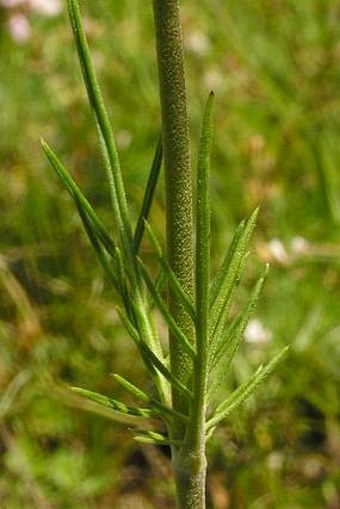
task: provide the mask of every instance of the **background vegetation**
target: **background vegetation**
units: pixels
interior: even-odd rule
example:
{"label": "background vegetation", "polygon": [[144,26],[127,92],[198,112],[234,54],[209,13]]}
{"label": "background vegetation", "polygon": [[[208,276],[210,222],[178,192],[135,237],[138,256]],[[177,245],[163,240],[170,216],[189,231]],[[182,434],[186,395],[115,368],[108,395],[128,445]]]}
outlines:
{"label": "background vegetation", "polygon": [[[244,297],[265,260],[273,266],[256,316],[252,321],[228,382],[230,388],[245,379],[257,365],[286,343],[294,346],[289,358],[260,392],[256,404],[252,400],[210,442],[209,495],[211,508],[338,509],[340,477],[339,371],[340,349],[340,243],[340,178],[338,168],[340,152],[339,37],[340,4],[335,0],[263,0],[255,1],[187,0],[183,5],[192,136],[192,153],[195,161],[202,107],[211,88],[217,96],[212,188],[214,245],[213,260],[219,261],[239,220],[261,203],[261,211],[248,272],[242,283]],[[6,509],[136,508],[173,507],[173,489],[168,460],[168,451],[132,443],[128,429],[85,409],[83,403],[64,392],[65,384],[88,387],[99,392],[119,395],[120,390],[108,374],[116,371],[138,382],[145,376],[133,345],[121,328],[112,304],[112,295],[83,232],[75,210],[42,156],[38,140],[42,134],[57,150],[107,224],[111,224],[108,195],[97,144],[96,133],[86,101],[64,6],[55,0],[2,0],[0,10],[0,159],[1,163],[0,274],[0,506]],[[113,119],[132,213],[137,213],[159,129],[159,111],[151,2],[100,0],[83,4],[87,30],[105,96]],[[164,222],[163,192],[160,184],[152,211],[152,221],[161,233]],[[148,257],[148,245],[144,243],[144,257]]]}

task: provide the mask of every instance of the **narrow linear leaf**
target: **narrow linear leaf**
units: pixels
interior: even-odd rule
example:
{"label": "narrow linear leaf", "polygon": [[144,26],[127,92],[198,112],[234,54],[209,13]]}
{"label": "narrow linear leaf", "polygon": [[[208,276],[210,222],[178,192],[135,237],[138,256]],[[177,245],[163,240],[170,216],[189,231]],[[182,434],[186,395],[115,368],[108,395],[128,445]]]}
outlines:
{"label": "narrow linear leaf", "polygon": [[208,326],[209,316],[209,278],[210,256],[210,195],[209,191],[210,179],[210,159],[213,128],[213,116],[214,94],[211,92],[206,105],[204,116],[198,156],[196,202],[196,272],[195,276],[196,296],[196,312],[197,314],[196,327],[197,354],[199,359],[200,379],[204,379],[206,374],[201,371],[205,371],[207,353],[209,330]]}
{"label": "narrow linear leaf", "polygon": [[192,397],[192,392],[175,376],[171,372],[158,358],[142,340],[140,344],[141,351],[152,364],[170,383],[174,387],[191,401]]}
{"label": "narrow linear leaf", "polygon": [[226,371],[238,349],[241,342],[247,325],[250,318],[254,312],[258,301],[262,291],[265,279],[268,273],[268,265],[266,265],[264,272],[256,283],[243,312],[237,316],[230,326],[224,338],[222,333],[219,338],[215,338],[215,348],[212,353],[211,366],[214,367],[219,364]]}
{"label": "narrow linear leaf", "polygon": [[[164,289],[167,278],[164,270],[162,267],[156,277],[154,285],[156,290],[158,294],[159,293]],[[150,298],[149,307],[149,311],[152,312],[152,311],[156,306],[154,299]]]}
{"label": "narrow linear leaf", "polygon": [[79,395],[97,403],[103,406],[127,415],[134,416],[147,417],[151,417],[159,414],[159,412],[155,412],[155,410],[146,408],[142,408],[130,406],[101,394],[91,391],[77,387],[70,387],[71,390]]}
{"label": "narrow linear leaf", "polygon": [[147,183],[143,201],[140,214],[138,219],[133,241],[134,247],[134,254],[137,255],[141,241],[144,233],[145,225],[145,220],[147,220],[151,208],[158,179],[162,164],[163,155],[162,144],[162,139],[160,134],[156,149],[152,165]]}
{"label": "narrow linear leaf", "polygon": [[141,400],[147,402],[150,406],[156,410],[165,418],[169,416],[172,418],[176,418],[186,422],[188,421],[188,417],[181,413],[176,411],[169,407],[157,401],[153,398],[149,396],[144,392],[133,384],[121,376],[117,374],[112,374],[112,377],[123,387],[129,392]]}
{"label": "narrow linear leaf", "polygon": [[151,294],[174,336],[190,356],[194,359],[196,355],[195,349],[188,340],[186,336],[177,324],[171,315],[167,307],[162,298],[157,291],[142,261],[138,258],[137,258],[142,274],[144,280]]}
{"label": "narrow linear leaf", "polygon": [[107,256],[102,247],[99,241],[93,226],[93,224],[85,211],[81,206],[76,197],[76,203],[79,215],[83,224],[85,230],[89,239],[106,274],[109,280],[118,293],[121,293],[121,287],[120,282],[112,266],[109,261]]}
{"label": "narrow linear leaf", "polygon": [[172,439],[169,437],[153,431],[137,429],[133,430],[135,440],[141,443],[151,444],[158,445],[171,445],[178,446],[182,445],[182,441]]}
{"label": "narrow linear leaf", "polygon": [[[183,290],[182,286],[178,280],[168,261],[166,256],[164,255],[163,251],[151,226],[146,220],[145,223],[145,227],[147,231],[158,260],[160,263],[166,277],[169,283],[171,289],[177,297],[179,302],[184,308],[195,323],[196,320],[196,314],[193,306],[187,293]],[[156,290],[158,291],[156,287],[155,285]]]}
{"label": "narrow linear leaf", "polygon": [[[166,367],[163,363],[143,340],[143,334],[120,307],[116,305],[116,309],[119,316],[128,333],[135,343],[140,353],[148,371],[153,378],[154,382],[159,390],[159,394],[163,395],[165,401],[167,401],[169,396],[169,388],[164,386],[159,376],[159,373],[163,374],[164,378],[168,379],[169,375]],[[134,312],[136,312],[138,322],[138,314],[141,312],[132,304],[132,308]],[[160,371],[164,368],[164,372]]]}
{"label": "narrow linear leaf", "polygon": [[115,308],[120,319],[126,330],[131,338],[137,346],[138,346],[141,341],[141,339],[138,330],[124,311],[120,306],[116,305]]}
{"label": "narrow linear leaf", "polygon": [[244,229],[246,225],[246,221],[244,218],[237,227],[229,247],[225,255],[222,265],[218,271],[211,285],[210,292],[210,307],[212,307],[216,299],[223,282],[224,277],[225,277],[223,268],[228,267],[230,264],[231,260],[234,255],[241,236]]}
{"label": "narrow linear leaf", "polygon": [[251,378],[236,389],[232,395],[225,401],[220,404],[215,410],[212,415],[208,420],[206,426],[207,431],[225,419],[245,401],[255,390],[260,384],[264,382],[277,366],[284,358],[288,354],[289,347],[285,347],[265,366],[260,366]]}
{"label": "narrow linear leaf", "polygon": [[82,193],[64,166],[55,153],[43,139],[41,139],[41,144],[45,154],[51,166],[59,177],[70,195],[76,203],[78,207],[85,212],[92,224],[92,230],[106,249],[109,254],[113,255],[115,247],[114,241],[113,241],[88,201]]}
{"label": "narrow linear leaf", "polygon": [[223,324],[223,319],[229,310],[232,296],[242,271],[251,235],[253,231],[258,213],[257,208],[250,217],[244,224],[243,228],[237,232],[236,238],[228,252],[225,258],[215,281],[212,286],[210,294],[210,329],[211,337],[213,338],[221,323]]}
{"label": "narrow linear leaf", "polygon": [[119,287],[120,287],[120,294],[124,304],[125,309],[130,315],[132,313],[131,308],[132,310],[129,288],[129,270],[125,267],[124,263],[124,259],[121,251],[117,246],[115,249],[115,259],[116,263]]}
{"label": "narrow linear leaf", "polygon": [[161,394],[167,395],[168,391],[164,387],[164,385],[160,383],[159,378],[159,370],[156,370],[154,364],[154,359],[150,357],[149,352],[149,348],[143,348],[144,343],[139,332],[135,326],[127,316],[125,312],[118,306],[115,307],[122,323],[133,341],[136,345],[142,357],[144,363],[149,373],[152,377]]}
{"label": "narrow linear leaf", "polygon": [[126,379],[120,375],[118,374],[112,373],[111,375],[115,380],[118,383],[131,394],[137,397],[137,398],[146,402],[150,402],[150,398],[146,393]]}
{"label": "narrow linear leaf", "polygon": [[113,134],[109,119],[104,103],[98,81],[96,76],[84,30],[82,24],[80,10],[77,0],[68,0],[68,8],[71,25],[83,76],[87,91],[88,96],[96,121],[99,133],[99,138],[105,160],[107,164],[108,178],[110,185],[112,202],[118,227],[125,243],[129,244],[129,240],[132,239],[131,226],[129,221],[128,210],[119,159]]}

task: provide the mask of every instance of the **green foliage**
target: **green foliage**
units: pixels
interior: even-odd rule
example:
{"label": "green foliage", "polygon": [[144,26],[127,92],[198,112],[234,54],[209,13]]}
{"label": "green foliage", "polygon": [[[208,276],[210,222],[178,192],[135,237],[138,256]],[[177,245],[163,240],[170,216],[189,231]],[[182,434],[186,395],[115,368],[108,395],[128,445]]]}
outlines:
{"label": "green foliage", "polygon": [[[272,267],[255,316],[272,336],[271,342],[241,344],[221,390],[212,391],[219,402],[248,380],[256,368],[286,343],[297,344],[286,362],[258,394],[259,403],[252,401],[209,440],[211,481],[215,492],[241,507],[321,507],[333,504],[339,479],[335,463],[338,397],[338,235],[334,220],[338,206],[338,79],[336,67],[337,16],[335,2],[312,2],[239,3],[202,2],[201,14],[191,0],[184,5],[193,128],[196,132],[207,87],[214,87],[218,101],[216,129],[213,146],[214,170],[212,177],[212,276],[239,220],[261,202],[261,212],[252,245],[257,257]],[[114,233],[93,132],[70,52],[71,46],[63,15],[53,20],[31,15],[34,39],[18,46],[8,36],[7,16],[0,16],[2,32],[0,89],[3,102],[0,149],[3,174],[1,233],[1,285],[2,291],[0,333],[1,368],[0,391],[3,395],[13,379],[28,367],[31,375],[6,402],[5,427],[13,441],[1,435],[1,444],[7,444],[2,457],[0,483],[4,507],[35,507],[31,494],[36,488],[52,504],[64,507],[106,507],[106,493],[114,492],[119,505],[129,474],[131,448],[121,427],[108,427],[106,420],[67,408],[45,377],[84,387],[134,403],[138,395],[121,394],[119,385],[112,386],[106,374],[117,370],[156,398],[113,310],[109,280],[95,264],[79,227],[79,221],[56,180],[50,178],[35,142],[41,133],[54,145],[103,223]],[[158,112],[150,11],[143,2],[102,2],[87,5],[87,29],[105,95],[115,124],[131,216],[137,224],[148,167],[158,132]],[[251,263],[234,295],[224,338],[246,299],[246,292],[256,281],[256,263]],[[156,259],[162,265],[148,234],[138,252],[152,275]],[[162,229],[163,211],[161,188],[156,192],[150,219],[155,233]],[[273,236],[279,238],[287,256],[284,262],[270,250]],[[172,495],[165,480],[153,471],[154,482],[167,499]],[[148,462],[143,487],[155,506],[160,505],[147,479]],[[294,249],[296,236],[308,240],[303,251]],[[164,267],[157,288],[171,277]],[[199,35],[203,41],[201,51],[194,43]],[[138,504],[141,491],[131,495]],[[128,93],[130,82],[134,82],[134,94]],[[74,399],[73,404],[86,406],[86,402]],[[309,410],[300,410],[301,398]],[[165,461],[162,453],[155,452],[159,461]],[[129,135],[134,149],[128,149]],[[19,448],[26,462],[19,460]],[[103,67],[101,59],[111,64]]]}
{"label": "green foliage", "polygon": [[[86,389],[72,388],[76,393],[89,399],[122,415],[148,417],[156,414],[163,417],[170,437],[172,436],[172,424],[167,417],[172,412],[173,421],[177,419],[175,408],[165,406],[161,402],[169,404],[168,393],[157,379],[159,374],[185,398],[189,397],[192,413],[186,416],[185,435],[188,441],[197,428],[192,416],[201,411],[204,419],[206,406],[212,403],[207,399],[209,380],[209,356],[214,352],[212,363],[220,371],[228,368],[237,350],[262,287],[263,277],[259,281],[245,309],[234,322],[231,332],[222,340],[226,313],[230,308],[231,298],[241,271],[257,214],[257,210],[238,232],[209,294],[210,250],[210,157],[212,141],[213,112],[214,94],[210,94],[204,116],[198,161],[196,195],[196,300],[194,310],[149,227],[149,232],[170,283],[184,308],[189,310],[194,322],[196,334],[196,345],[192,344],[173,317],[142,261],[135,257],[142,238],[144,225],[150,210],[161,164],[161,142],[158,144],[134,238],[131,237],[132,228],[128,214],[122,175],[112,131],[91,60],[78,6],[76,0],[68,0],[69,14],[85,83],[98,128],[100,144],[107,167],[111,192],[113,213],[119,240],[113,241],[91,206],[49,146],[42,140],[42,145],[48,160],[75,202],[89,238],[124,307],[120,314],[138,349],[150,374],[156,381],[160,399],[157,410],[129,406],[116,400]],[[160,342],[152,325],[148,310],[148,299],[142,284],[141,276],[176,341],[193,360],[193,388],[179,380],[165,362],[165,353],[160,350]],[[218,405],[206,425],[207,433],[241,404],[275,367],[282,355],[278,355],[265,369],[258,370],[250,381],[240,386],[227,401]],[[151,431],[138,437],[150,442],[164,439]],[[107,259],[103,247],[111,260]]]}

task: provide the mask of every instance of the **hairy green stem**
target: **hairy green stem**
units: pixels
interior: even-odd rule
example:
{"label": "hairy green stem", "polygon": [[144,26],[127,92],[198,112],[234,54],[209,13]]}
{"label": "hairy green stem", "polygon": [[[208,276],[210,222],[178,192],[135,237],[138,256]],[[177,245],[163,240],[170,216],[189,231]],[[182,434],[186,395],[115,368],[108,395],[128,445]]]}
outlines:
{"label": "hairy green stem", "polygon": [[[168,258],[172,268],[183,288],[189,296],[193,297],[194,290],[193,259],[193,243],[192,180],[189,143],[189,127],[186,102],[186,93],[183,57],[183,47],[179,16],[179,0],[153,0],[158,62],[162,123],[162,133],[166,181],[166,210]],[[171,369],[178,379],[186,383],[192,372],[192,361],[170,334],[170,347]],[[194,329],[190,318],[182,306],[178,304],[177,296],[169,288],[169,308],[178,325],[194,343]],[[173,390],[173,408],[184,413],[188,412],[187,404],[177,390]],[[180,424],[178,428],[173,430],[174,438],[183,438],[183,429]]]}
{"label": "hairy green stem", "polygon": [[[166,209],[168,258],[172,269],[185,292],[194,302],[194,293],[193,214],[192,175],[190,158],[189,127],[186,99],[186,92],[183,57],[183,46],[180,23],[178,0],[153,0],[157,50],[162,121],[162,129],[166,182]],[[172,460],[177,491],[178,505],[180,509],[203,509],[205,505],[205,482],[206,464],[204,443],[197,444],[197,440],[187,440],[188,432],[179,420],[170,431],[173,439],[183,440],[182,446],[172,446]],[[169,336],[171,371],[180,381],[187,385],[193,382],[193,361],[170,332]],[[184,307],[178,303],[176,293],[169,288],[169,306],[172,316],[191,342],[195,344],[195,330],[191,319]],[[190,427],[201,427],[202,415],[198,417],[180,392],[174,387],[172,394],[173,409],[192,416]]]}

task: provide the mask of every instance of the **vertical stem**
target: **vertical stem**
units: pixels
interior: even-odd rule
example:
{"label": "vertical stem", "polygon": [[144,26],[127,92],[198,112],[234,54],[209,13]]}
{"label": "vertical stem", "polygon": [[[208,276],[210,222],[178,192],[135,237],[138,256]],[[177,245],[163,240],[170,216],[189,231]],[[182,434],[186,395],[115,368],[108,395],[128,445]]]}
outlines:
{"label": "vertical stem", "polygon": [[[162,133],[166,180],[166,200],[167,246],[169,262],[183,288],[194,302],[194,292],[193,213],[192,178],[189,143],[189,127],[187,111],[182,39],[179,12],[179,0],[153,0],[157,49],[162,120]],[[178,505],[180,509],[205,509],[205,481],[206,465],[204,440],[187,440],[191,433],[180,423],[175,423],[170,431],[172,438],[183,440],[182,447],[172,447],[172,461],[177,491]],[[185,384],[193,384],[194,367],[191,360],[170,333],[170,360],[172,373]],[[174,294],[169,290],[169,307],[172,315],[191,341],[195,343],[195,332],[193,324],[184,309],[178,303]],[[173,408],[193,417],[190,425],[201,428],[194,410],[177,390],[173,388],[172,397]],[[202,434],[198,431],[200,439]]]}
{"label": "vertical stem", "polygon": [[[183,47],[179,15],[179,0],[153,0],[159,75],[159,81],[162,121],[162,135],[164,150],[165,176],[166,182],[166,211],[168,259],[184,290],[193,298],[194,290],[193,261],[193,242],[192,179],[189,142],[189,127],[186,100],[186,93],[183,58]],[[191,360],[170,334],[170,351],[171,369],[175,376],[184,382],[188,382],[192,372],[192,365]],[[178,303],[175,296],[169,290],[169,307],[173,317],[190,339],[194,342],[194,330],[190,319],[184,309]],[[188,404],[177,391],[173,390],[173,407],[182,412],[188,413]],[[183,438],[184,430],[182,424],[178,424],[172,431],[174,438]]]}

